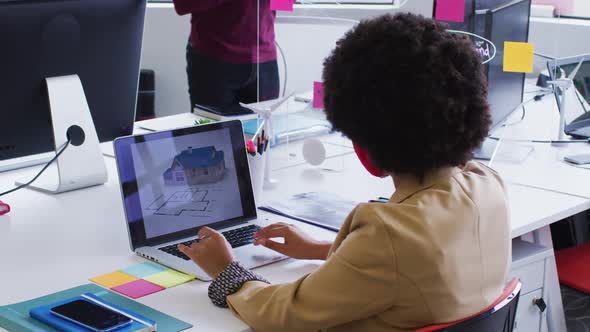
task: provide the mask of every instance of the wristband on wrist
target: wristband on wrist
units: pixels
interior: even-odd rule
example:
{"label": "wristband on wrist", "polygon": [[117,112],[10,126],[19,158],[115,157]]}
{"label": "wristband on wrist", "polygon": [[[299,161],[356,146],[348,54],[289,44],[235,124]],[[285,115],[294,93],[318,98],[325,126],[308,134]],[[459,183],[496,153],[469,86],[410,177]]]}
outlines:
{"label": "wristband on wrist", "polygon": [[208,289],[208,295],[214,304],[220,307],[228,307],[226,300],[227,296],[235,293],[241,288],[243,284],[249,281],[261,281],[266,283],[270,283],[266,279],[252,272],[237,262],[234,261],[225,268],[210,285]]}

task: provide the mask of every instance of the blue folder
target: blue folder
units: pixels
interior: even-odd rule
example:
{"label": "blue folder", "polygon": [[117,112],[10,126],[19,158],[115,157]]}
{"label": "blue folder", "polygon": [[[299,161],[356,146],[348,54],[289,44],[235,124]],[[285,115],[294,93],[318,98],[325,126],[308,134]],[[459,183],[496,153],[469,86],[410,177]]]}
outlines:
{"label": "blue folder", "polygon": [[[88,300],[80,296],[76,297],[31,309],[30,312],[30,316],[60,331],[67,332],[90,332],[92,330],[59,317],[51,313],[51,308],[77,300]],[[112,303],[107,302],[91,293],[85,293],[84,295],[88,296],[102,303],[121,311],[149,324],[149,325],[142,324],[134,320],[132,324],[113,330],[117,332],[134,332],[150,326],[156,325],[156,322],[147,318],[118,306]]]}
{"label": "blue folder", "polygon": [[0,307],[0,327],[12,332],[57,332],[58,330],[32,317],[30,313],[32,309],[39,308],[46,306],[52,307],[62,302],[67,302],[86,293],[90,293],[97,297],[100,301],[115,305],[118,308],[124,308],[127,312],[131,312],[156,322],[158,331],[182,331],[191,328],[192,325],[144,305],[140,303],[93,284],[89,284],[77,287],[27,301]]}

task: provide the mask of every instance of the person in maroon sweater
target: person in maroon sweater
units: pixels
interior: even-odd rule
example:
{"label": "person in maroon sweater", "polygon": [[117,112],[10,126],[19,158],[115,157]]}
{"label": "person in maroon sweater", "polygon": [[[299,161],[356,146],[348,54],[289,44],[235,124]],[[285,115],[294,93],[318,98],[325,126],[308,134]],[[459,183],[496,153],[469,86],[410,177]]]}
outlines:
{"label": "person in maroon sweater", "polygon": [[280,90],[274,32],[275,13],[270,10],[270,0],[174,0],[175,11],[180,15],[191,14],[191,32],[187,49],[187,71],[191,104],[191,111],[195,104],[214,107],[221,111],[239,107],[239,102],[248,103],[277,98]]}

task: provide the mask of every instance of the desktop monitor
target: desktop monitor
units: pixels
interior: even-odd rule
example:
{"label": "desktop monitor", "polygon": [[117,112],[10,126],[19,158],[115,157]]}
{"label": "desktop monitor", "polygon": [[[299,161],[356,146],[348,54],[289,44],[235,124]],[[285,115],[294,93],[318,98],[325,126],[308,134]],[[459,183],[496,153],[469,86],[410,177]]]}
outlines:
{"label": "desktop monitor", "polygon": [[503,72],[504,41],[523,42],[528,41],[531,0],[465,0],[465,13],[464,22],[448,22],[451,29],[469,32],[488,39],[495,45],[497,50],[494,58],[485,65],[485,70],[488,82],[488,100],[491,107],[492,119],[492,129],[502,124],[509,115],[522,103],[525,73]]}
{"label": "desktop monitor", "polygon": [[100,142],[108,141],[120,136],[131,134],[135,117],[141,51],[146,0],[0,0],[0,43],[2,50],[0,54],[0,171],[44,162],[54,155],[53,133],[45,78],[76,74],[80,77]]}

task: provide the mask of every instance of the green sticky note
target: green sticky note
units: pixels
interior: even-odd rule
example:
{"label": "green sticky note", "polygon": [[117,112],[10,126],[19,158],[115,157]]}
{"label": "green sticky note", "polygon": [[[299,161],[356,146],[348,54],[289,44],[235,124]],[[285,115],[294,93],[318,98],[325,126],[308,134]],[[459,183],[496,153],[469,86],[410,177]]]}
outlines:
{"label": "green sticky note", "polygon": [[192,276],[177,271],[171,270],[167,270],[162,272],[157,273],[144,278],[143,279],[160,286],[167,288],[171,288],[190,281],[196,278]]}
{"label": "green sticky note", "polygon": [[506,72],[525,73],[533,73],[533,68],[534,45],[530,43],[516,42],[510,42],[506,41],[504,45],[503,70]]}

